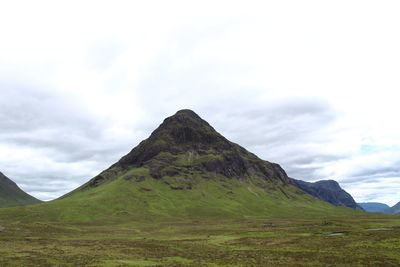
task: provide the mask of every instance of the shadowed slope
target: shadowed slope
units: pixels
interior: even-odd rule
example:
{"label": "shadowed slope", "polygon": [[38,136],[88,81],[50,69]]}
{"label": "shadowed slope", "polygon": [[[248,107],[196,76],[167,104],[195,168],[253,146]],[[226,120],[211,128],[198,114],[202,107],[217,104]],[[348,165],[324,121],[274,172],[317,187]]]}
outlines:
{"label": "shadowed slope", "polygon": [[26,205],[40,203],[41,201],[33,197],[22,190],[18,187],[16,183],[15,183],[0,172],[0,207],[15,206],[22,205]]}
{"label": "shadowed slope", "polygon": [[333,180],[323,180],[312,183],[294,179],[291,179],[292,184],[309,194],[315,197],[332,204],[332,205],[339,206],[349,207],[349,208],[362,210],[362,207],[358,206],[351,195],[341,188],[337,182]]}
{"label": "shadowed slope", "polygon": [[397,203],[397,204],[390,208],[389,212],[392,214],[400,214],[400,202]]}

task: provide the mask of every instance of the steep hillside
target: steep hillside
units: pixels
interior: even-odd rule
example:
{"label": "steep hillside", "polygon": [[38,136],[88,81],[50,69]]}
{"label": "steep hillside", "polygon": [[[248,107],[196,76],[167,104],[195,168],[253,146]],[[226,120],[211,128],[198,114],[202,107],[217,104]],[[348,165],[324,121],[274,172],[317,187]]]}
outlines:
{"label": "steep hillside", "polygon": [[16,206],[21,205],[26,205],[40,203],[41,201],[31,196],[23,191],[18,187],[16,183],[15,183],[0,172],[0,207]]}
{"label": "steep hillside", "polygon": [[317,198],[336,206],[342,206],[354,209],[358,209],[362,210],[362,208],[358,206],[351,195],[341,188],[337,182],[333,180],[323,180],[312,183],[294,179],[291,179],[292,184],[309,194]]}
{"label": "steep hillside", "polygon": [[400,214],[400,202],[398,202],[398,203],[389,209],[389,212],[392,214]]}
{"label": "steep hillside", "polygon": [[387,204],[375,202],[368,202],[366,203],[356,203],[360,206],[366,211],[369,212],[378,212],[390,214],[390,206],[387,205]]}
{"label": "steep hillside", "polygon": [[77,189],[57,200],[27,209],[13,209],[6,213],[2,213],[3,217],[9,215],[27,220],[38,220],[86,221],[97,220],[109,222],[117,220],[144,220],[148,221],[202,219],[210,220],[256,218],[324,216],[329,215],[342,215],[353,211],[346,209],[340,209],[312,197],[292,185],[284,170],[277,164],[262,160],[237,144],[231,142],[217,132],[205,121],[192,111],[182,110],[167,119],[146,139],[116,163]]}

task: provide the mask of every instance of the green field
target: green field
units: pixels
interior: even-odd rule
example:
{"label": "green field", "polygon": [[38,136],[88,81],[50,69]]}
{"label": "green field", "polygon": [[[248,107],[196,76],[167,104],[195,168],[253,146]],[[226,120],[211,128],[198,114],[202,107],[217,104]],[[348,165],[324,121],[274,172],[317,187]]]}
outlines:
{"label": "green field", "polygon": [[[144,167],[125,171],[109,169],[102,176],[112,175],[112,178],[94,186],[89,183],[60,199],[41,204],[0,209],[0,226],[5,229],[0,233],[0,266],[280,266],[400,266],[400,216],[373,214],[334,206],[303,193],[293,186],[268,182],[255,178],[241,181],[211,174],[194,174],[184,179],[176,177],[151,178]],[[369,230],[372,228],[387,228],[383,230]],[[343,233],[338,235],[328,236],[333,233]],[[214,175],[211,180],[207,175]]]}
{"label": "green field", "polygon": [[[309,219],[227,220],[221,219],[214,221],[143,222],[128,222],[121,224],[107,224],[107,222],[71,223],[16,222],[4,221],[0,223],[5,229],[0,235],[0,266],[400,266],[400,216],[373,215],[365,216]],[[328,236],[333,233],[344,233],[341,235]],[[370,230],[373,228],[387,228],[382,230]]]}

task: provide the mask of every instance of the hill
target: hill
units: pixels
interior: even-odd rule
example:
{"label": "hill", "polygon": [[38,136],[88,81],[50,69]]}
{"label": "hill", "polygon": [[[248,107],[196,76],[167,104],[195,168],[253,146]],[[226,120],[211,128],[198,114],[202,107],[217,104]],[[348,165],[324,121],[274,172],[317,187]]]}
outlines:
{"label": "hill", "polygon": [[3,217],[19,218],[23,220],[90,221],[94,220],[108,222],[127,220],[141,220],[148,221],[202,219],[210,220],[256,218],[286,218],[323,216],[332,215],[337,216],[352,213],[350,209],[338,208],[317,199],[292,185],[290,179],[282,168],[277,164],[262,160],[242,147],[228,140],[191,110],[181,110],[164,121],[149,137],[116,163],[80,187],[59,199],[33,207],[28,210],[23,208],[13,209],[2,213]]}
{"label": "hill", "polygon": [[358,203],[358,205],[362,207],[365,211],[370,212],[379,212],[384,213],[391,214],[390,210],[390,206],[387,205],[387,204],[376,202],[368,202],[364,203]]}
{"label": "hill", "polygon": [[26,205],[40,203],[41,201],[33,197],[25,192],[19,188],[17,184],[0,172],[0,207],[6,207],[22,205]]}
{"label": "hill", "polygon": [[398,202],[398,203],[389,209],[389,212],[392,214],[400,214],[400,202]]}
{"label": "hill", "polygon": [[293,185],[313,196],[329,203],[336,206],[341,206],[348,207],[354,209],[358,209],[362,210],[362,208],[356,203],[351,195],[341,188],[339,184],[333,180],[323,180],[312,183],[294,179],[291,179]]}

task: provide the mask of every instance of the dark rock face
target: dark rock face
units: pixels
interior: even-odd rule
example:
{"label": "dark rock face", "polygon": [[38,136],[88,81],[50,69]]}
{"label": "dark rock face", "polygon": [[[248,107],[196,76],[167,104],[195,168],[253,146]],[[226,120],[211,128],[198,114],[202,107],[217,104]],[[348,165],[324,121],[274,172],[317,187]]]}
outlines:
{"label": "dark rock face", "polygon": [[90,186],[92,187],[96,187],[102,183],[102,182],[106,180],[107,179],[103,176],[101,175],[99,175],[95,177],[90,181]]}
{"label": "dark rock face", "polygon": [[165,119],[163,123],[152,133],[150,137],[142,142],[127,155],[122,158],[116,165],[126,165],[141,166],[147,161],[155,157],[161,152],[169,152],[172,154],[176,154],[192,150],[207,153],[207,150],[215,150],[219,152],[231,149],[234,145],[218,133],[205,121],[192,111],[188,110],[181,110],[174,115]]}
{"label": "dark rock face", "polygon": [[289,184],[289,179],[284,171],[279,165],[262,160],[242,147],[229,141],[191,110],[181,110],[174,115],[165,119],[163,123],[153,132],[149,138],[143,141],[128,154],[122,158],[110,168],[118,168],[125,169],[143,167],[149,168],[151,177],[156,179],[160,179],[166,176],[171,176],[182,175],[182,171],[189,173],[194,171],[206,173],[212,173],[241,180],[256,176],[262,178],[266,181],[278,181],[285,184]]}
{"label": "dark rock face", "polygon": [[309,194],[315,197],[332,204],[336,206],[343,206],[348,207],[354,209],[361,209],[354,200],[352,196],[340,187],[340,186],[336,181],[332,180],[324,180],[313,183],[303,181],[294,179],[291,179],[291,183],[300,189]]}

